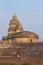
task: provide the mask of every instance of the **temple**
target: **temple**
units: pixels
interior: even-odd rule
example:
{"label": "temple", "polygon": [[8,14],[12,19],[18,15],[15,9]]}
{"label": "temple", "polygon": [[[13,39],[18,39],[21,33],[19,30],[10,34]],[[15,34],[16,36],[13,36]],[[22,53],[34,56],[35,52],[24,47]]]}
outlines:
{"label": "temple", "polygon": [[24,31],[22,24],[21,24],[17,18],[16,14],[14,14],[14,15],[10,21],[9,25],[8,34],[8,35],[3,37],[2,40],[4,45],[8,45],[6,44],[11,45],[17,43],[33,43],[38,42],[38,39],[39,37],[36,33],[28,31]]}
{"label": "temple", "polygon": [[7,36],[3,36],[2,39],[2,41],[0,41],[0,63],[13,63],[17,65],[21,65],[21,63],[26,62],[30,63],[30,65],[34,65],[34,63],[37,63],[39,65],[43,65],[43,42],[40,42],[38,41],[39,37],[36,33],[28,31],[24,31],[22,24],[20,23],[15,13],[14,15],[10,21],[9,25],[8,32]]}

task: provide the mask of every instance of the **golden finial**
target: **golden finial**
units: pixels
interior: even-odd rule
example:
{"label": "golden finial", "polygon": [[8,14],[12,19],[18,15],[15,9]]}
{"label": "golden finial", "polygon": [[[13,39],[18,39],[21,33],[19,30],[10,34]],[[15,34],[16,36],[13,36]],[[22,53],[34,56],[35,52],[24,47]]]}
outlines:
{"label": "golden finial", "polygon": [[14,16],[16,16],[16,13],[14,13]]}
{"label": "golden finial", "polygon": [[16,13],[15,12],[13,17],[11,18],[16,19],[17,19]]}

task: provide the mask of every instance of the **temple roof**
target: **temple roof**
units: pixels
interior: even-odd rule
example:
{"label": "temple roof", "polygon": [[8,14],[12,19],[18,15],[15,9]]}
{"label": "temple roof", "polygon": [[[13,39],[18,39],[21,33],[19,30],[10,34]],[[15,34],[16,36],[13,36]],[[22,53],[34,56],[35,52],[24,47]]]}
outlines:
{"label": "temple roof", "polygon": [[34,37],[39,38],[39,37],[36,33],[28,31],[24,31],[16,33],[12,35],[7,36],[10,38],[15,37],[13,38],[19,37],[17,38],[22,37],[31,37],[29,36]]}
{"label": "temple roof", "polygon": [[34,37],[39,38],[39,37],[36,33],[28,31],[21,31],[23,32],[16,33],[14,36],[14,37],[17,36],[15,37],[19,36],[17,37],[22,36],[20,37],[24,36],[28,36],[27,37],[31,36]]}
{"label": "temple roof", "polygon": [[27,34],[32,35],[38,35],[36,33],[28,31],[24,31],[14,34],[16,35],[21,34],[25,35],[25,34],[29,35]]}

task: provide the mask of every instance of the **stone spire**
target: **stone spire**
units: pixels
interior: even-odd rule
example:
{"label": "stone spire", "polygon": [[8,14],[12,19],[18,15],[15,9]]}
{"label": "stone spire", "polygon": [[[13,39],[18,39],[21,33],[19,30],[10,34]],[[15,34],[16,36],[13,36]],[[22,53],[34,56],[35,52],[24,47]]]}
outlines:
{"label": "stone spire", "polygon": [[10,21],[9,25],[15,25],[20,22],[18,20],[15,12],[14,15],[13,15],[11,20]]}
{"label": "stone spire", "polygon": [[18,33],[16,32],[21,32],[23,29],[22,25],[17,18],[16,14],[14,12],[14,14],[11,20],[10,20],[8,32],[8,35]]}

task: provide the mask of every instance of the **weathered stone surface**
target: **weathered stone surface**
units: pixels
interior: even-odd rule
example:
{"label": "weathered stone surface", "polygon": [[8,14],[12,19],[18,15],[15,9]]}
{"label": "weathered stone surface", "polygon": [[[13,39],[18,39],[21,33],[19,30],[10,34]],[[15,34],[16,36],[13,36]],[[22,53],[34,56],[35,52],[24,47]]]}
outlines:
{"label": "weathered stone surface", "polygon": [[37,63],[40,65],[43,63],[43,43],[39,43],[35,44],[31,43],[29,44],[20,44],[12,45],[11,47],[7,48],[0,48],[0,64],[1,62],[4,63],[14,63],[19,65],[20,64],[23,62],[29,62],[30,64]]}

